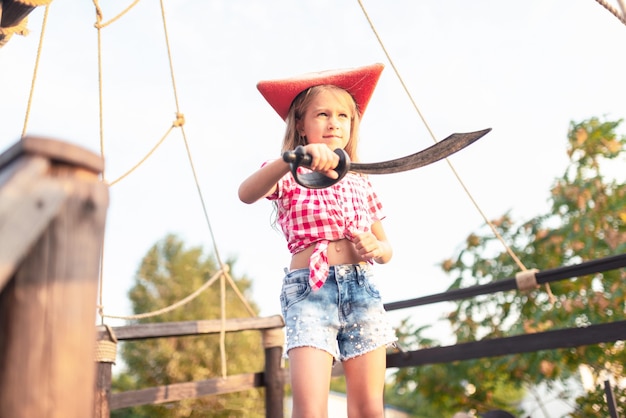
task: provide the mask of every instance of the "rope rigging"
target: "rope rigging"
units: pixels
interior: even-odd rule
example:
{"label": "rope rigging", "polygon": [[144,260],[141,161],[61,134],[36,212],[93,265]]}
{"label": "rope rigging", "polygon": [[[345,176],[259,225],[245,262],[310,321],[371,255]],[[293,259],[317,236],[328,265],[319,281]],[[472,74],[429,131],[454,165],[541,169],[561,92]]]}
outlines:
{"label": "rope rigging", "polygon": [[[146,155],[134,166],[120,177],[109,184],[110,187],[125,178],[145,162],[163,143],[174,128],[180,128],[190,166],[205,218],[213,245],[213,250],[220,269],[212,278],[190,295],[171,305],[157,311],[122,317],[126,319],[139,319],[156,316],[171,311],[192,301],[219,278],[220,282],[220,304],[222,327],[220,334],[220,349],[222,376],[226,378],[227,370],[225,344],[226,296],[226,280],[251,316],[256,316],[254,311],[237,287],[229,272],[229,266],[222,261],[208,214],[207,206],[203,196],[184,127],[185,121],[184,115],[180,109],[168,32],[164,5],[162,0],[160,6],[162,19],[173,92],[176,109],[176,118],[165,134]],[[103,117],[102,64],[101,30],[112,23],[116,22],[140,1],[136,0],[118,15],[106,23],[102,23],[103,14],[98,1],[94,0],[96,11],[97,23],[94,25],[98,32],[98,45],[100,114],[101,138],[101,153],[104,157],[104,136],[102,126]],[[100,288],[99,314],[103,318],[121,318],[121,316],[109,315],[104,313],[104,306],[102,300],[102,287],[103,281],[101,273]],[[103,171],[103,182],[106,178]]]}
{"label": "rope rigging", "polygon": [[[107,181],[103,170],[103,181],[112,186],[124,179],[137,169],[150,158],[175,128],[180,128],[195,182],[202,206],[206,222],[208,226],[213,245],[214,252],[221,270],[210,280],[189,296],[169,307],[154,312],[128,316],[104,314],[102,300],[100,300],[100,316],[111,318],[138,319],[158,315],[172,310],[192,300],[218,278],[227,281],[244,304],[250,315],[255,316],[254,312],[237,287],[229,273],[229,267],[222,261],[208,214],[206,203],[202,193],[184,128],[185,118],[180,109],[175,76],[163,1],[161,1],[160,6],[169,64],[173,91],[176,108],[176,118],[162,137],[144,157],[131,168],[118,178],[110,182]],[[102,23],[103,15],[98,0],[94,0],[97,21],[94,26],[98,31],[99,80],[103,80],[102,65],[101,30],[118,21],[140,1],[136,0],[119,14],[106,22]],[[99,87],[100,107],[100,119],[102,127],[103,113],[103,95],[102,82]],[[104,134],[101,128],[101,154],[104,155]],[[222,306],[222,316],[225,317],[225,306]]]}
{"label": "rope rigging", "polygon": [[596,0],[596,2],[602,6],[612,14],[622,23],[626,26],[626,0],[618,0],[618,3],[621,9],[621,13],[617,9],[617,8],[613,6],[605,0]]}

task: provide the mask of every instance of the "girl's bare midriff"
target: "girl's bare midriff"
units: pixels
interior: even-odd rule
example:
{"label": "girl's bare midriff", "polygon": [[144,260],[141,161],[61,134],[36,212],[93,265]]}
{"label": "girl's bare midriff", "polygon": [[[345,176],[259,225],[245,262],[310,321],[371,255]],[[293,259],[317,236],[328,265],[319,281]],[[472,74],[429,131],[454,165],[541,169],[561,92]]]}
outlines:
{"label": "girl's bare midriff", "polygon": [[[328,259],[329,265],[348,264],[356,264],[364,261],[358,254],[352,242],[346,239],[342,239],[337,241],[330,241],[328,249]],[[313,244],[302,251],[293,255],[291,262],[290,269],[293,270],[304,268],[308,268],[309,264],[309,259],[314,250],[316,244]]]}

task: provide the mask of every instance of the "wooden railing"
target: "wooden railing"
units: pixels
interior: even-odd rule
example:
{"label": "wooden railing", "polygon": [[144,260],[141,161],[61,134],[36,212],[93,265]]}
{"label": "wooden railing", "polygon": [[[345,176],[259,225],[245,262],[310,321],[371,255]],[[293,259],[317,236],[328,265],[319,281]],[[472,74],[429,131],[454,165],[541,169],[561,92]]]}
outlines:
{"label": "wooden railing", "polygon": [[[549,349],[569,348],[622,340],[626,340],[626,320],[602,324],[595,324],[584,327],[555,330],[515,336],[423,349],[410,352],[392,353],[387,358],[387,367],[412,367],[426,364],[443,363],[472,359],[531,352]],[[441,302],[458,300],[503,291],[517,290],[521,283],[515,278],[507,278],[486,284],[457,289],[414,299],[385,304],[385,310],[390,311]],[[540,285],[557,281],[604,272],[626,267],[626,254],[619,254],[614,256],[582,262],[577,264],[541,271],[535,274],[536,284]]]}
{"label": "wooden railing", "polygon": [[230,319],[223,322],[219,320],[189,321],[185,322],[141,324],[110,328],[100,327],[98,331],[98,342],[110,346],[120,341],[170,337],[180,337],[252,330],[257,330],[262,333],[265,356],[265,367],[263,372],[251,373],[193,382],[182,383],[111,394],[111,379],[112,357],[99,359],[96,395],[96,418],[108,418],[111,410],[149,404],[157,404],[195,398],[202,396],[239,392],[265,386],[265,405],[267,417],[283,418],[283,407],[285,379],[285,371],[281,366],[284,338],[283,331],[284,323],[281,315],[263,318]]}

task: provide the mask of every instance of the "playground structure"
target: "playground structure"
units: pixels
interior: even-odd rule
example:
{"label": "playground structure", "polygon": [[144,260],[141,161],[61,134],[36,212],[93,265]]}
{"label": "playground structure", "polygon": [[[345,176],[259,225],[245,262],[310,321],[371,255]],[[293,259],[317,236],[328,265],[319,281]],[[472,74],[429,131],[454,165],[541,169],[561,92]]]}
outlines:
{"label": "playground structure", "polygon": [[[287,371],[281,365],[283,346],[283,317],[191,321],[178,323],[139,324],[120,327],[101,326],[94,328],[95,313],[93,303],[96,298],[101,245],[108,202],[108,188],[96,179],[102,163],[97,156],[77,147],[54,140],[25,137],[0,156],[0,231],[3,238],[0,244],[2,258],[0,266],[0,377],[0,415],[21,418],[40,416],[67,418],[109,418],[111,410],[140,405],[162,403],[264,387],[267,418],[282,418],[284,409],[284,389]],[[116,346],[118,341],[244,331],[257,330],[262,332],[265,360],[265,370],[239,375],[111,394],[111,368],[116,359]],[[558,330],[477,342],[388,354],[387,367],[413,367],[421,365],[587,345],[626,339],[626,320],[580,328]],[[523,291],[551,282],[626,267],[626,254],[541,272],[421,298],[386,304],[386,310],[393,310],[471,297],[489,293],[516,290]],[[618,418],[611,386],[606,384],[606,395],[613,418]]]}

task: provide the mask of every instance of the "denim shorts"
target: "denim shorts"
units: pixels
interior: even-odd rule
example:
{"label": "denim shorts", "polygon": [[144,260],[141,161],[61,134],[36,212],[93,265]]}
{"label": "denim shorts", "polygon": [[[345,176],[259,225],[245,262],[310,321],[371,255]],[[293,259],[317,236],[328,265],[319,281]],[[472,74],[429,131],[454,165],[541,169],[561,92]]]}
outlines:
{"label": "denim shorts", "polygon": [[395,332],[388,321],[379,292],[372,280],[372,271],[368,264],[348,264],[331,266],[326,282],[318,291],[312,291],[309,282],[309,268],[289,271],[284,278],[280,297],[282,313],[286,323],[286,357],[290,349],[304,346],[318,348],[331,354],[336,360],[344,361],[374,350],[380,347],[393,345],[397,340]]}

